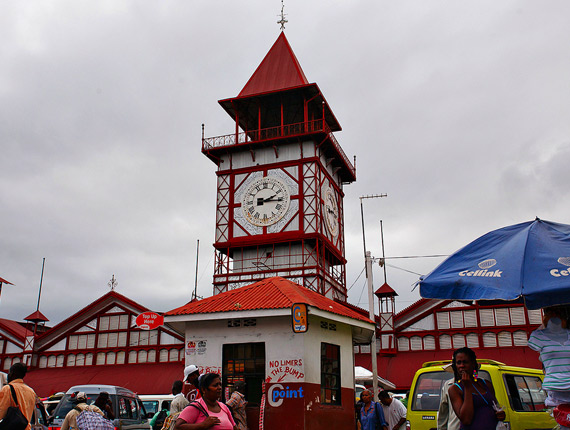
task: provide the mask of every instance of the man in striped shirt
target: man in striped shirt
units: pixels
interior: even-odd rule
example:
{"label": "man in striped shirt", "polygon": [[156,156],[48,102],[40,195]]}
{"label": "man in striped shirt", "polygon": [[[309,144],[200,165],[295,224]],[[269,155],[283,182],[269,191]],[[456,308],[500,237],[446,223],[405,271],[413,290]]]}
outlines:
{"label": "man in striped shirt", "polygon": [[544,381],[542,387],[548,394],[545,404],[548,406],[556,406],[562,403],[570,403],[570,331],[566,327],[566,319],[561,317],[560,311],[555,308],[547,308],[544,312],[544,325],[533,331],[528,341],[528,346],[540,354],[539,358],[543,364],[545,375]]}

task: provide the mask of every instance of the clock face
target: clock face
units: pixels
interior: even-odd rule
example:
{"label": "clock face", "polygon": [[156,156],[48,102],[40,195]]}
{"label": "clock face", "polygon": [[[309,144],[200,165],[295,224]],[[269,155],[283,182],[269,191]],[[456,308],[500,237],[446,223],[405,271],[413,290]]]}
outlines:
{"label": "clock face", "polygon": [[338,236],[339,230],[339,211],[337,201],[334,193],[331,188],[327,188],[325,192],[324,199],[324,205],[326,225],[331,235],[335,238]]}
{"label": "clock face", "polygon": [[258,226],[268,226],[273,224],[280,220],[286,213],[289,207],[290,201],[290,197],[288,187],[280,180],[274,177],[263,177],[252,182],[245,191],[242,200],[242,211],[244,216],[249,223]]}

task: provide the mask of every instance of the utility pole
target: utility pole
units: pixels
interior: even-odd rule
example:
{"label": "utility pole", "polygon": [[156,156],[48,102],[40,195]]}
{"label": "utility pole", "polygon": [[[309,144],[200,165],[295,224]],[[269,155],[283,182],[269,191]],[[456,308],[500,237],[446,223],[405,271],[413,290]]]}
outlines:
{"label": "utility pole", "polygon": [[371,253],[366,250],[366,246],[364,222],[363,199],[367,199],[387,197],[387,194],[376,194],[372,195],[360,196],[363,242],[366,274],[368,290],[369,312],[369,317],[374,323],[374,331],[370,345],[373,379],[373,397],[374,401],[378,402],[378,371],[377,367],[376,336],[376,325],[374,313],[374,304],[372,266],[372,260]]}

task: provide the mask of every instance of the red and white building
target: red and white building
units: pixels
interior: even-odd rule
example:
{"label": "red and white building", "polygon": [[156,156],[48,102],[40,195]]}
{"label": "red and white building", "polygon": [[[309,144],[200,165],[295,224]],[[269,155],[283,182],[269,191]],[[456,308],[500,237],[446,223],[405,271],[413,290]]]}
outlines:
{"label": "red and white building", "polygon": [[[30,367],[25,381],[41,396],[47,396],[56,392],[65,391],[73,385],[86,384],[105,384],[122,386],[140,394],[166,394],[170,392],[173,381],[183,377],[184,355],[184,336],[168,325],[152,330],[143,330],[135,324],[136,316],[150,310],[115,291],[111,291],[52,328],[42,327],[36,330],[33,322],[21,323],[0,318],[0,368],[6,371],[16,362],[24,362]],[[48,319],[35,313],[26,318],[30,320],[35,318]]]}
{"label": "red and white building", "polygon": [[[399,313],[393,313],[397,293],[385,283],[376,292],[379,302],[379,315],[377,319],[378,352],[377,357],[379,375],[393,382],[400,391],[409,389],[415,372],[425,361],[450,360],[454,350],[466,346],[474,350],[478,358],[493,359],[510,365],[540,369],[542,366],[538,358],[538,354],[526,346],[531,332],[541,324],[542,315],[541,310],[528,310],[521,304],[504,304],[484,305],[445,300],[421,299]],[[371,369],[370,346],[355,346],[356,364]]]}

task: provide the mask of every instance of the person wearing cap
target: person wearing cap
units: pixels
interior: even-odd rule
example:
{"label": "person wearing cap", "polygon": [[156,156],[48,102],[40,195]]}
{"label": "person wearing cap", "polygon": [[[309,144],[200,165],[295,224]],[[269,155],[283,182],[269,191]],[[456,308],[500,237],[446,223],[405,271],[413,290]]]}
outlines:
{"label": "person wearing cap", "polygon": [[200,398],[201,396],[199,389],[199,381],[200,375],[198,367],[194,365],[190,365],[185,367],[184,372],[184,382],[191,385],[190,391],[186,394],[186,398],[191,402]]}
{"label": "person wearing cap", "polygon": [[[7,384],[0,391],[0,420],[4,418],[10,406],[16,406],[13,399],[10,387],[11,385],[14,389],[19,409],[29,422],[32,416],[36,402],[36,394],[33,389],[24,383],[23,379],[27,372],[27,367],[25,364],[18,362],[10,367],[7,379]],[[31,428],[30,424],[27,425],[27,430]]]}
{"label": "person wearing cap", "polygon": [[77,418],[81,412],[87,410],[92,411],[98,413],[105,418],[103,411],[98,407],[94,405],[87,405],[87,395],[83,392],[77,392],[72,394],[72,400],[75,404],[74,408],[71,409],[66,416],[61,427],[61,430],[78,430],[77,422]]}

